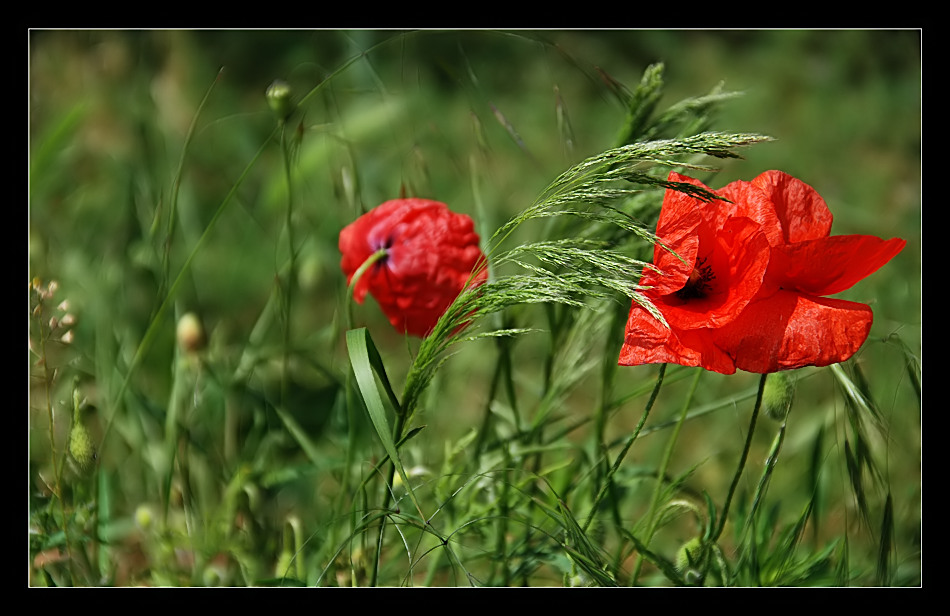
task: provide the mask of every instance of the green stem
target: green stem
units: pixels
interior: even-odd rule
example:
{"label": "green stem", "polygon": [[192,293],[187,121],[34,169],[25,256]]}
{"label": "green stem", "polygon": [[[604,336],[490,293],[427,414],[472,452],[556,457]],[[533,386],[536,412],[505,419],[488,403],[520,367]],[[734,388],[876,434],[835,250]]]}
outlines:
{"label": "green stem", "polygon": [[[138,346],[117,392],[110,400],[109,408],[111,412],[107,420],[98,450],[103,452],[105,441],[109,435],[113,424],[123,409],[123,399],[134,373],[160,333],[164,317],[195,257],[210,236],[215,225],[225,211],[238,189],[249,175],[251,170],[266,149],[266,140],[245,168],[218,208],[182,266],[162,303],[150,322],[147,330]],[[97,460],[97,474],[102,459],[101,455]]]}
{"label": "green stem", "polygon": [[765,463],[765,467],[756,488],[745,529],[743,532],[747,532],[749,523],[754,517],[756,512],[767,492],[771,477],[777,464],[778,457],[785,437],[787,425],[787,419],[782,421],[778,433],[777,433]]}
{"label": "green stem", "polygon": [[639,435],[652,409],[657,397],[664,378],[667,364],[663,363],[660,367],[655,386],[644,411],[636,427],[628,439],[605,478],[597,495],[582,529],[586,533],[593,519],[599,505],[605,496],[612,482],[613,477],[616,473],[632,445]]}
{"label": "green stem", "polygon": [[292,292],[295,280],[295,250],[292,218],[293,212],[293,191],[291,167],[291,158],[286,137],[285,125],[281,122],[280,141],[280,148],[284,164],[285,179],[287,186],[287,205],[285,222],[289,253],[289,263],[286,288],[286,300],[283,305],[284,328],[283,353],[283,365],[281,385],[281,396],[282,404],[286,404],[286,395],[288,379],[288,369],[290,350],[292,310]]}
{"label": "green stem", "polygon": [[[701,374],[704,371],[698,368],[683,405],[679,419],[667,444],[660,466],[657,471],[657,478],[647,518],[647,532],[643,544],[648,547],[656,530],[656,514],[663,491],[663,484],[678,435],[687,417],[689,407]],[[635,568],[630,585],[635,585],[641,569],[644,555],[638,554]]]}
{"label": "green stem", "polygon": [[[50,330],[44,331],[43,315],[41,314],[37,321],[40,333],[40,354],[43,365],[44,384],[49,430],[50,456],[53,468],[55,497],[59,504],[66,551],[69,564],[69,569],[74,584],[76,579],[68,521],[62,487],[62,474],[69,448],[69,435],[67,438],[62,456],[58,465],[55,444],[55,424],[50,389],[51,391],[53,375],[50,374],[46,349],[46,343]],[[74,402],[73,421],[77,419],[78,411]],[[74,389],[79,385],[74,384]]]}
{"label": "green stem", "polygon": [[[774,439],[765,463],[765,467],[757,485],[749,511],[738,542],[740,546],[745,543],[750,530],[754,528],[756,513],[767,492],[771,477],[777,462],[780,451],[785,437],[787,425],[787,413]],[[740,557],[740,564],[749,552],[744,550]],[[750,550],[755,550],[755,544],[753,540]]]}
{"label": "green stem", "polygon": [[346,318],[346,330],[353,329],[353,318],[352,314],[353,294],[356,286],[360,279],[368,269],[387,255],[386,249],[381,248],[368,257],[359,267],[354,273],[348,286],[346,296],[346,308],[345,312]]}
{"label": "green stem", "polygon": [[760,380],[756,401],[752,414],[748,431],[743,451],[739,463],[738,467],[732,481],[720,518],[717,530],[711,537],[709,543],[711,544],[717,541],[723,532],[730,506],[746,463],[751,446],[754,431],[761,405],[767,374],[763,374]]}

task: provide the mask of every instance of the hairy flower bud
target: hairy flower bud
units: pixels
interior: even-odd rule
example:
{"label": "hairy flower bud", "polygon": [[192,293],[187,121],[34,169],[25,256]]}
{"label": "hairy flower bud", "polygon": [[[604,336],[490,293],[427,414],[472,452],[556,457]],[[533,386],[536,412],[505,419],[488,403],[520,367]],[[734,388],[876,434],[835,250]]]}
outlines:
{"label": "hairy flower bud", "polygon": [[88,430],[81,421],[76,421],[71,429],[69,439],[69,451],[73,459],[82,471],[90,469],[96,458],[95,447],[89,434]]}
{"label": "hairy flower bud", "polygon": [[771,418],[777,421],[784,420],[793,402],[795,387],[795,380],[788,373],[778,372],[768,376],[763,390],[762,407],[765,413]]}
{"label": "hairy flower bud", "polygon": [[702,541],[700,537],[694,537],[682,545],[678,551],[675,565],[677,570],[683,574],[698,566],[702,555]]}

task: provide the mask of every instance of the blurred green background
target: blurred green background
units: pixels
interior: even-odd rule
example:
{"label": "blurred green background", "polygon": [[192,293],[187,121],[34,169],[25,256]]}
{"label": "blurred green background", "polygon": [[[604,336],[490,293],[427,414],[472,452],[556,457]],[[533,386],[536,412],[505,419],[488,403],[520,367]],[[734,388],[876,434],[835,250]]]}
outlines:
{"label": "blurred green background", "polygon": [[[287,129],[298,145],[293,171],[295,244],[299,247],[298,284],[293,307],[295,347],[311,349],[321,365],[342,373],[346,366],[339,326],[344,286],[336,243],[339,230],[363,211],[401,194],[434,198],[475,217],[483,238],[533,200],[562,170],[613,145],[626,112],[611,90],[635,87],[648,64],[665,63],[665,86],[660,108],[717,88],[744,93],[720,106],[714,130],[768,134],[776,140],[745,149],[743,159],[722,161],[720,174],[701,178],[714,188],[778,168],[814,186],[835,214],[833,234],[860,233],[907,239],[907,247],[890,264],[840,297],[872,304],[876,318],[870,338],[862,352],[872,386],[897,420],[892,439],[919,444],[919,412],[893,348],[881,341],[894,331],[919,357],[921,269],[921,33],[913,30],[627,31],[55,31],[30,32],[30,145],[29,276],[57,280],[77,317],[73,341],[61,348],[60,367],[103,379],[103,363],[112,363],[120,376],[133,358],[162,296],[250,161],[274,132],[275,121],[263,94],[273,80],[284,79],[303,103]],[[276,141],[247,174],[192,263],[176,309],[200,314],[213,352],[235,365],[275,287],[275,276],[288,257],[284,223],[288,193]],[[438,386],[444,401],[428,408],[425,419],[434,433],[450,440],[472,428],[489,373],[483,349],[474,344],[447,364]],[[133,388],[144,407],[159,405],[168,395],[175,324],[168,319],[135,376]],[[408,366],[405,343],[370,300],[356,311],[359,324],[368,325],[398,384]],[[174,241],[166,246],[166,224],[176,173],[191,122],[209,88],[182,166]],[[904,519],[915,520],[914,496],[919,490],[919,454],[895,462],[901,451],[891,451],[891,463],[910,478]],[[834,410],[831,378],[820,375],[796,404]],[[153,497],[147,484],[120,477],[126,513]],[[755,383],[750,374],[725,379],[710,374],[702,398]],[[38,464],[47,456],[42,416],[31,413],[31,461]],[[130,433],[105,466],[119,468],[138,442]],[[715,428],[699,426],[685,440],[712,441],[710,430],[735,434],[737,422]],[[653,371],[630,369],[631,386],[652,378]],[[618,416],[616,433],[628,431],[637,414]],[[570,404],[587,405],[592,395],[581,390]],[[68,386],[59,383],[54,403],[68,399]],[[528,366],[534,352],[529,342],[524,350]]]}

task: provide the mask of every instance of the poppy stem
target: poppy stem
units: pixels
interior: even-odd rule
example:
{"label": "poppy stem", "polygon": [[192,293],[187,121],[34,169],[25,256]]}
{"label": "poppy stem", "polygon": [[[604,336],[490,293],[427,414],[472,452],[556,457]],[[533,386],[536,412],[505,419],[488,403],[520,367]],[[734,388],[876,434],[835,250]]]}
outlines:
{"label": "poppy stem", "polygon": [[[787,426],[787,412],[782,421],[778,432],[773,440],[772,446],[766,459],[765,466],[756,488],[747,516],[737,543],[740,547],[745,543],[750,531],[754,527],[756,515],[760,506],[766,495],[771,477],[777,464],[778,456],[785,438]],[[748,550],[743,550],[740,555],[739,562],[743,562],[749,552]]]}
{"label": "poppy stem", "polygon": [[768,375],[763,373],[760,380],[756,401],[752,414],[748,431],[743,451],[735,474],[724,504],[716,532],[710,537],[709,544],[715,543],[721,535],[724,529],[729,509],[747,460],[750,449],[755,427],[762,402],[765,383]]}
{"label": "poppy stem", "polygon": [[354,291],[360,279],[367,270],[382,259],[386,257],[387,253],[386,248],[380,248],[366,259],[353,274],[347,289],[346,298],[346,330],[353,329],[352,307]]}
{"label": "poppy stem", "polygon": [[286,300],[282,303],[284,323],[284,329],[281,389],[281,403],[286,405],[289,374],[290,349],[292,337],[291,328],[292,299],[294,282],[296,277],[295,250],[293,228],[293,185],[291,167],[291,158],[286,137],[285,125],[281,121],[280,134],[280,146],[283,162],[285,179],[287,186],[287,203],[285,223],[289,256],[289,268],[286,287]]}

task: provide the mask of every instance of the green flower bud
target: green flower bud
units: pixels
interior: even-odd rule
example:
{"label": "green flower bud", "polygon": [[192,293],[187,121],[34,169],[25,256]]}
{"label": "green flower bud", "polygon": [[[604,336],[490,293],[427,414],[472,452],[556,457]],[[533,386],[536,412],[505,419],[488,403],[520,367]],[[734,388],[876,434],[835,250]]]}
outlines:
{"label": "green flower bud", "polygon": [[681,573],[687,573],[692,569],[699,566],[702,555],[702,548],[703,546],[701,537],[695,537],[681,546],[677,554],[675,565],[677,570]]}
{"label": "green flower bud", "polygon": [[266,97],[269,105],[280,121],[286,120],[295,109],[295,105],[292,100],[292,90],[288,83],[281,80],[276,80],[266,89]]}
{"label": "green flower bud", "polygon": [[81,421],[75,421],[70,432],[69,443],[69,451],[72,457],[83,472],[90,469],[96,458],[96,454],[94,445],[88,431]]}
{"label": "green flower bud", "polygon": [[785,372],[776,372],[768,376],[763,392],[762,407],[766,415],[777,421],[783,421],[791,407],[793,401],[795,388],[795,379]]}

